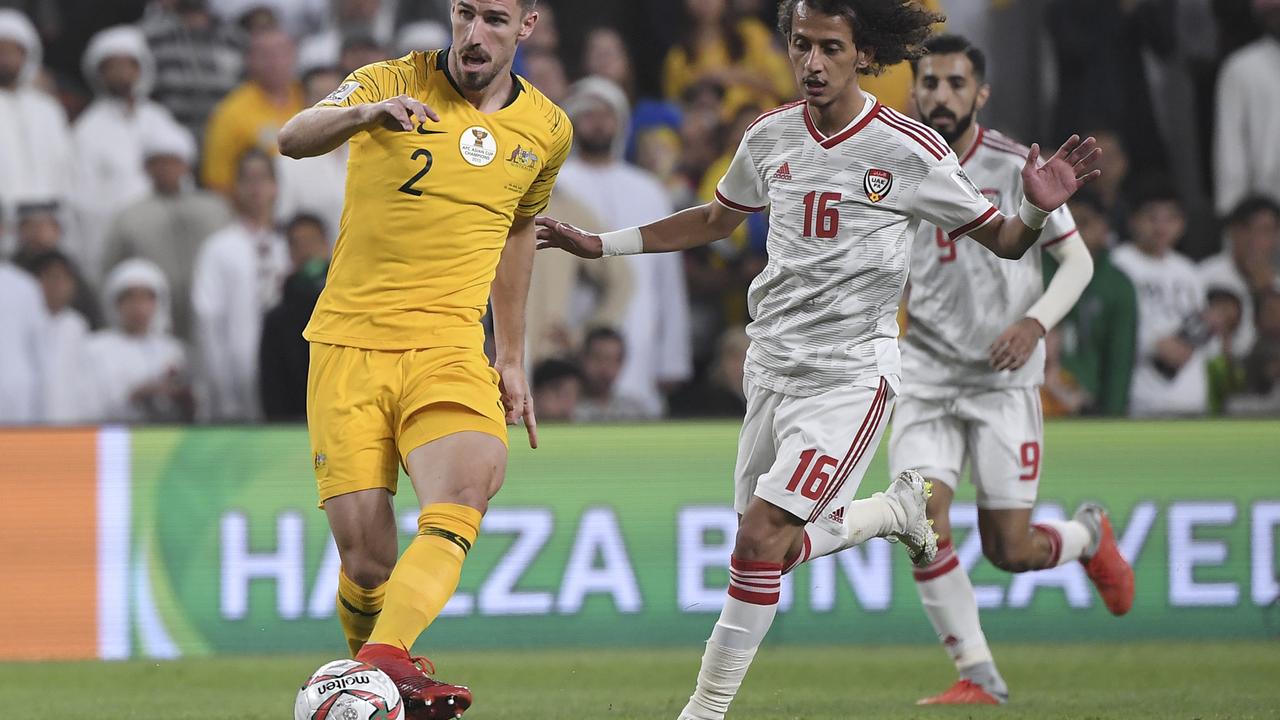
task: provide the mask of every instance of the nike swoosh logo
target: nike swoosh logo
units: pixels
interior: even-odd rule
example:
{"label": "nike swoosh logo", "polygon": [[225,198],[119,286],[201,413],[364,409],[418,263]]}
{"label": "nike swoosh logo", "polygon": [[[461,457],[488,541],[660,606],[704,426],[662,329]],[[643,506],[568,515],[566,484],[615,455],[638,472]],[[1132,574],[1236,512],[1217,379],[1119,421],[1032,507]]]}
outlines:
{"label": "nike swoosh logo", "polygon": [[426,135],[435,134],[447,134],[449,131],[440,131],[430,130],[418,129],[416,133]]}

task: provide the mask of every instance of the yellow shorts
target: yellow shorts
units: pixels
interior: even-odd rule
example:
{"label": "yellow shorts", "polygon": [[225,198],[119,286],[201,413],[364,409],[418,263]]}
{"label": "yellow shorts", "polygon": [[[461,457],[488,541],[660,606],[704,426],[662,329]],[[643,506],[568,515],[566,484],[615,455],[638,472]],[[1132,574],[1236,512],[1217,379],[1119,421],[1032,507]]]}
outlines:
{"label": "yellow shorts", "polygon": [[498,385],[498,376],[480,349],[444,347],[403,351],[378,351],[313,342],[310,346],[307,411],[309,432],[321,507],[328,498],[365,489],[384,488],[395,494],[400,470],[412,450],[449,434],[466,431],[484,432],[507,442],[505,416]]}

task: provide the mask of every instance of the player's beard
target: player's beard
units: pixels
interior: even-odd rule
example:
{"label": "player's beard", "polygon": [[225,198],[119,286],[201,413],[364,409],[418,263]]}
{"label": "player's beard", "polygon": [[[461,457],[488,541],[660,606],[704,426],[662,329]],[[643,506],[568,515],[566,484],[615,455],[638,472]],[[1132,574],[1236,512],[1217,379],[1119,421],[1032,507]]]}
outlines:
{"label": "player's beard", "polygon": [[928,120],[928,124],[944,138],[949,144],[963,136],[972,124],[976,114],[976,97],[969,113],[962,117],[956,118],[953,128],[949,132],[938,127],[934,122],[935,114],[931,114]]}

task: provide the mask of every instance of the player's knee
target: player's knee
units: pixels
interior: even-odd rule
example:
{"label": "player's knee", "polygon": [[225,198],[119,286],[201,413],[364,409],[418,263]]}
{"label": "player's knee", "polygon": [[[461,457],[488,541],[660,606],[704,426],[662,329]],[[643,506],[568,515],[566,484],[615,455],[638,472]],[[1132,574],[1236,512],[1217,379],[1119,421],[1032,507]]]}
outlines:
{"label": "player's knee", "polygon": [[457,486],[453,488],[442,498],[443,502],[474,508],[482,514],[486,513],[489,500],[495,493],[491,491],[488,483],[477,482]]}
{"label": "player's knee", "polygon": [[386,583],[390,576],[394,565],[394,561],[390,563],[371,557],[361,557],[356,555],[343,561],[343,571],[350,580],[360,587],[370,589],[378,587]]}
{"label": "player's knee", "polygon": [[[740,524],[735,543],[734,556],[740,560],[783,563],[795,540],[794,533],[788,532],[788,528],[791,524],[768,513],[747,513]],[[802,525],[799,532],[803,532]]]}

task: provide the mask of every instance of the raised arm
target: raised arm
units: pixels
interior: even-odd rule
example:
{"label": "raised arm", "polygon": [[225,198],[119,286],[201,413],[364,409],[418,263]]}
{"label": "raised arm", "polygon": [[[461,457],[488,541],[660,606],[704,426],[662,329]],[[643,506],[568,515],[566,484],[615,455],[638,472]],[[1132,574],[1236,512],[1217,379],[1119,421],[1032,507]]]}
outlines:
{"label": "raised arm", "polygon": [[389,129],[409,132],[427,119],[438,122],[440,117],[430,108],[412,97],[401,95],[380,102],[355,104],[343,107],[322,105],[303,110],[288,121],[278,134],[278,143],[281,154],[296,159],[324,155],[341,146],[357,133],[381,125]]}
{"label": "raised arm", "polygon": [[745,221],[749,214],[730,209],[716,200],[704,205],[687,209],[642,227],[634,227],[599,235],[588,233],[573,226],[548,217],[537,217],[537,249],[558,248],[584,258],[593,259],[607,256],[646,253],[675,252],[705,245],[727,237]]}
{"label": "raised arm", "polygon": [[1038,145],[1033,144],[1022,171],[1024,197],[1018,216],[1001,216],[967,234],[973,239],[998,256],[1007,259],[1020,259],[1037,241],[1049,214],[1064,204],[1083,186],[1099,177],[1102,172],[1094,168],[1101,153],[1094,138],[1090,137],[1082,141],[1078,135],[1072,135],[1044,165],[1038,165],[1040,150]]}

